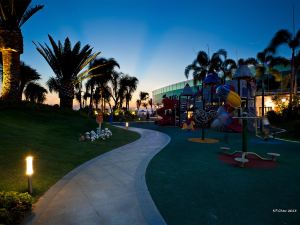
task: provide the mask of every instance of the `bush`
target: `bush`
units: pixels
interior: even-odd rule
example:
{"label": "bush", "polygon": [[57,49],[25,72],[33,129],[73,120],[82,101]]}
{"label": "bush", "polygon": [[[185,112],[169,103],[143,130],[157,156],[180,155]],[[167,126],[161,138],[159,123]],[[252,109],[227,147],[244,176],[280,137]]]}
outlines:
{"label": "bush", "polygon": [[272,125],[272,123],[277,123],[281,121],[282,119],[282,115],[278,114],[274,111],[272,110],[273,111],[268,111],[267,113],[267,117]]}
{"label": "bush", "polygon": [[0,192],[0,224],[7,225],[15,225],[20,223],[27,213],[31,211],[32,203],[32,198],[28,193],[8,192]]}

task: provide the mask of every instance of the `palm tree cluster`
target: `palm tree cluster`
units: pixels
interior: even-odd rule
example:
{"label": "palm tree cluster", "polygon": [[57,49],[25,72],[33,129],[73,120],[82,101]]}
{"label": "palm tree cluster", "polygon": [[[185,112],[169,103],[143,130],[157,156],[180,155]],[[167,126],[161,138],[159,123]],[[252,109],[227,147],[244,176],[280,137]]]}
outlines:
{"label": "palm tree cluster", "polygon": [[206,74],[214,73],[218,73],[222,75],[222,79],[224,83],[226,79],[233,77],[232,76],[232,70],[238,67],[235,61],[227,58],[227,52],[223,49],[221,49],[214,53],[213,53],[211,57],[204,51],[199,51],[196,58],[193,62],[193,63],[189,65],[185,68],[185,72],[184,72],[187,79],[189,78],[189,74],[192,72],[195,86],[199,81],[199,83],[203,82],[204,78],[208,75]]}
{"label": "palm tree cluster", "polygon": [[[113,70],[120,65],[113,59],[97,58],[100,52],[93,53],[93,48],[89,45],[82,46],[79,41],[72,46],[70,39],[67,37],[63,42],[54,40],[51,35],[48,35],[50,44],[34,43],[38,52],[42,55],[53,71],[55,75],[46,82],[50,92],[57,92],[60,100],[60,107],[72,109],[74,96],[79,101],[81,109],[86,103],[88,98],[90,98],[90,108],[95,104],[96,109],[101,102],[101,109],[107,103],[114,109],[122,107],[124,102],[127,110],[129,109],[129,102],[132,98],[133,93],[137,87],[138,79]],[[21,100],[23,91],[27,100],[40,103],[44,101],[47,90],[34,81],[40,79],[40,75],[32,68],[20,62],[20,56],[23,52],[23,40],[20,28],[30,17],[43,8],[43,5],[37,5],[30,8],[31,0],[0,0],[0,50],[2,58],[1,68],[3,73],[2,78],[2,91],[1,98],[4,100]],[[86,85],[86,94],[82,92],[83,80],[87,80]],[[110,99],[114,102],[112,107]]]}
{"label": "palm tree cluster", "polygon": [[287,30],[283,29],[280,29],[275,35],[272,39],[268,47],[269,51],[273,54],[275,55],[277,52],[278,48],[282,45],[287,45],[291,51],[291,60],[290,64],[291,66],[290,87],[290,103],[292,103],[293,97],[293,95],[297,96],[298,88],[298,76],[297,76],[300,71],[300,66],[299,68],[300,62],[300,50],[299,52],[300,44],[300,30],[295,34],[293,34]]}
{"label": "palm tree cluster", "polygon": [[[138,80],[136,77],[116,71],[114,67],[119,67],[119,65],[114,59],[110,59],[100,58],[93,62],[92,66],[106,65],[107,66],[102,66],[92,72],[91,75],[92,76],[86,83],[86,92],[84,93],[85,99],[90,98],[90,109],[92,109],[94,104],[96,109],[98,109],[100,104],[102,112],[106,110],[106,105],[108,105],[111,112],[119,109],[124,108],[127,112],[129,109],[129,103],[131,100],[133,94],[137,88]],[[125,102],[125,107],[123,107],[124,105]],[[76,100],[80,101],[79,99]]]}
{"label": "palm tree cluster", "polygon": [[[227,58],[227,53],[223,48],[214,53],[211,57],[204,51],[199,51],[195,60],[191,64],[186,67],[184,73],[187,79],[192,71],[195,86],[199,82],[203,82],[204,78],[210,73],[218,73],[224,83],[226,79],[231,79],[233,71],[241,64],[251,65],[255,67],[256,71],[256,81],[263,94],[264,92],[264,87],[268,82],[268,88],[273,89],[278,89],[279,87],[287,87],[289,81],[290,99],[290,104],[292,104],[293,96],[297,95],[298,88],[297,84],[300,70],[300,30],[294,35],[287,30],[279,30],[272,39],[269,45],[262,51],[257,53],[256,58],[249,58],[245,60],[241,60],[237,63],[233,60]],[[286,58],[279,56],[276,54],[279,47],[285,44],[290,48],[292,55],[290,60]],[[291,71],[289,75],[283,77],[281,73],[275,68],[278,66],[291,67]]]}

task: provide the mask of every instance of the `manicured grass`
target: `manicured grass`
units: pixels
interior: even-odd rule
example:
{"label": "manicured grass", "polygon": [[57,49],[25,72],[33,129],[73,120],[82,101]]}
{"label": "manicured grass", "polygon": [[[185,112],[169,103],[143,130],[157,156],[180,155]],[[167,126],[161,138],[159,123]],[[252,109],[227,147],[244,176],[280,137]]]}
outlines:
{"label": "manicured grass", "polygon": [[[244,169],[227,164],[219,160],[219,147],[228,145],[233,150],[241,150],[241,134],[229,134],[229,144],[225,143],[224,134],[211,131],[206,135],[210,138],[215,138],[221,141],[216,144],[207,144],[193,143],[186,140],[191,137],[200,137],[200,131],[189,132],[170,127],[158,127],[144,123],[136,126],[146,127],[164,132],[172,138],[170,144],[154,157],[147,168],[146,181],[152,197],[161,214],[169,225],[183,224],[196,225],[230,225],[235,224],[252,225],[256,224],[269,225],[280,225],[285,224],[290,225],[299,224],[300,217],[300,144],[284,142],[276,140],[264,141],[253,136],[249,137],[249,151],[254,151],[263,156],[268,152],[277,152],[281,154],[278,164],[275,168],[264,169],[260,168],[248,168]],[[297,213],[285,213],[273,212],[273,209],[296,209]]]}
{"label": "manicured grass", "polygon": [[108,140],[92,142],[78,142],[79,134],[98,128],[94,119],[89,119],[81,115],[77,112],[60,112],[59,110],[47,109],[37,109],[34,107],[18,107],[14,109],[0,109],[0,125],[1,129],[0,136],[0,190],[25,192],[27,188],[27,179],[25,175],[25,156],[31,154],[34,158],[34,170],[33,181],[34,197],[39,197],[62,177],[77,166],[88,160],[124,144],[131,142],[139,138],[139,134],[110,126],[105,123],[105,126],[112,130],[113,136]]}

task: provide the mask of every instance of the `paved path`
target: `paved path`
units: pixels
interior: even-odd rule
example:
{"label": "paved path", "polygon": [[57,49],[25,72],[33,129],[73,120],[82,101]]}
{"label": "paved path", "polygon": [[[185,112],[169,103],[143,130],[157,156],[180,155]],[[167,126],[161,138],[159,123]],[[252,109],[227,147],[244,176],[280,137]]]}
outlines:
{"label": "paved path", "polygon": [[141,138],[134,142],[118,148],[89,161],[72,171],[46,192],[45,196],[42,196],[34,207],[33,214],[24,224],[41,225],[139,225],[148,224],[159,225],[165,223],[153,202],[148,191],[145,180],[145,172],[148,164],[152,157],[160,151],[165,146],[169,143],[170,139],[167,135],[156,131],[136,128],[129,128],[141,134]]}

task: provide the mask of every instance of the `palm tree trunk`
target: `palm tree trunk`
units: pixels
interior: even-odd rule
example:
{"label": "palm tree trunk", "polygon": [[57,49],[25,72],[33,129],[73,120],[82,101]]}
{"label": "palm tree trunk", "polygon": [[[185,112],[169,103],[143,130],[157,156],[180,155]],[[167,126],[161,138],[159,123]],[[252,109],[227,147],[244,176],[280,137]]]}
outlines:
{"label": "palm tree trunk", "polygon": [[74,90],[74,85],[72,81],[66,81],[64,82],[63,82],[61,87],[59,91],[60,105],[61,108],[71,109],[73,108]]}
{"label": "palm tree trunk", "polygon": [[66,96],[65,97],[61,97],[60,100],[60,107],[63,108],[68,109],[72,109],[73,105],[73,99]]}
{"label": "palm tree trunk", "polygon": [[19,88],[19,99],[22,100],[22,95],[25,87],[25,83],[21,82]]}
{"label": "palm tree trunk", "polygon": [[21,53],[10,50],[2,50],[3,70],[3,76],[2,95],[2,99],[5,100],[11,100],[15,101],[19,100],[19,84],[20,64],[20,54]]}

